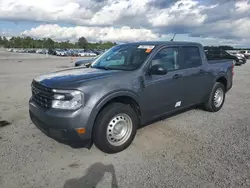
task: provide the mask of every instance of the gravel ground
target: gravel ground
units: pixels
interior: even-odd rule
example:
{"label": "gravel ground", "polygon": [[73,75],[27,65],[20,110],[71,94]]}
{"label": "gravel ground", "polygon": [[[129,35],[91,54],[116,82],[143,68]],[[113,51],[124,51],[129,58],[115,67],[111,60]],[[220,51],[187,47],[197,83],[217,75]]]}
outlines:
{"label": "gravel ground", "polygon": [[39,58],[2,52],[0,60],[0,120],[8,120],[11,124],[0,128],[0,188],[49,188],[128,187],[169,187],[203,187],[223,187],[228,188],[243,187],[250,188],[250,62],[240,67],[235,68],[234,86],[227,95],[224,107],[217,113],[210,113],[197,109],[193,109],[152,124],[140,129],[132,145],[126,150],[120,153],[112,155],[107,155],[101,152],[94,146],[90,149],[75,149],[52,140],[39,131],[31,122],[28,115],[28,101],[31,94],[30,85],[32,78],[40,74],[73,65],[68,58]]}

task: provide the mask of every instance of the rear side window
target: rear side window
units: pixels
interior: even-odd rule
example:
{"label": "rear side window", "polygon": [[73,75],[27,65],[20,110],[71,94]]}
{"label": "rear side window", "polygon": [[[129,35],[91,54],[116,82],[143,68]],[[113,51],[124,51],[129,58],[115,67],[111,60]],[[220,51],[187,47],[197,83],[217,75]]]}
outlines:
{"label": "rear side window", "polygon": [[207,52],[210,54],[219,55],[220,53],[220,51],[211,50]]}
{"label": "rear side window", "polygon": [[187,69],[188,68],[198,67],[202,65],[202,61],[201,56],[199,50],[199,48],[195,46],[186,46],[184,47],[183,48],[183,57],[184,65]]}

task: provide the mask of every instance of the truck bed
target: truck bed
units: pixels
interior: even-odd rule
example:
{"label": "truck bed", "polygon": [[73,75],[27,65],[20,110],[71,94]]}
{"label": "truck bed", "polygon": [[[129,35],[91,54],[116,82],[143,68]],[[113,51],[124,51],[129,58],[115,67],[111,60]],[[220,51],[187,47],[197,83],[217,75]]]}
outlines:
{"label": "truck bed", "polygon": [[224,63],[229,62],[233,62],[233,60],[231,59],[215,59],[213,60],[208,60],[208,63],[211,64]]}

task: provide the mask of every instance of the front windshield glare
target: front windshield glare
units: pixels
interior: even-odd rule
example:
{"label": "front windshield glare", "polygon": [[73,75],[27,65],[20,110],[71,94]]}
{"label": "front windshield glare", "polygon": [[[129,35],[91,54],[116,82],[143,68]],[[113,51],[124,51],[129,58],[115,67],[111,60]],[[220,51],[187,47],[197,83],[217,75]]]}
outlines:
{"label": "front windshield glare", "polygon": [[153,50],[154,46],[144,45],[119,45],[113,47],[107,51],[99,57],[94,61],[91,67],[93,68],[97,68],[111,70],[122,70],[131,71],[139,68],[143,63],[151,52]]}

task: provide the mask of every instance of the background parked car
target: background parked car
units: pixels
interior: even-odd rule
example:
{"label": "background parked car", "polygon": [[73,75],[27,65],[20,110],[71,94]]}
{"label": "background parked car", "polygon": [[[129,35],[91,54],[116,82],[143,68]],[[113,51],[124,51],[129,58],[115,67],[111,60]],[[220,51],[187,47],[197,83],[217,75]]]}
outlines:
{"label": "background parked car", "polygon": [[236,56],[241,59],[245,59],[246,62],[246,59],[244,55],[244,54],[239,53],[238,51],[226,51],[231,55],[232,55]]}
{"label": "background parked car", "polygon": [[48,52],[49,55],[56,55],[56,50],[52,49],[49,49]]}
{"label": "background parked car", "polygon": [[93,61],[97,58],[91,58],[89,59],[85,59],[77,60],[75,63],[75,67],[84,66],[91,64],[93,62],[95,62]]}
{"label": "background parked car", "polygon": [[91,52],[93,51],[87,51],[83,50],[79,52],[78,55],[82,57],[87,56],[95,56],[98,54]]}
{"label": "background parked car", "polygon": [[106,51],[108,49],[103,50],[97,49],[87,49],[89,50],[83,49],[71,49],[53,48],[48,48],[50,49],[43,48],[39,49],[35,48],[26,49],[20,48],[9,48],[5,51],[20,53],[31,53],[42,54],[46,54],[58,56],[65,56],[70,57],[68,56],[75,57],[94,57],[99,55]]}
{"label": "background parked car", "polygon": [[67,51],[65,50],[57,50],[56,53],[57,56],[67,56]]}
{"label": "background parked car", "polygon": [[205,53],[208,60],[213,60],[226,59],[230,59],[235,60],[235,65],[241,65],[245,63],[246,63],[246,59],[242,57],[235,55],[233,55],[224,50],[219,49],[217,50],[207,50]]}
{"label": "background parked car", "polygon": [[240,53],[244,55],[246,59],[249,59],[250,57],[250,51],[248,50],[243,50],[238,53]]}

